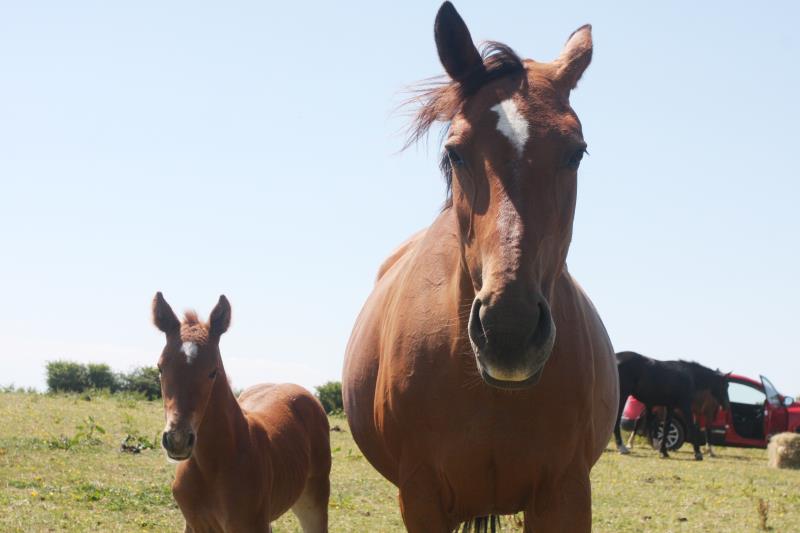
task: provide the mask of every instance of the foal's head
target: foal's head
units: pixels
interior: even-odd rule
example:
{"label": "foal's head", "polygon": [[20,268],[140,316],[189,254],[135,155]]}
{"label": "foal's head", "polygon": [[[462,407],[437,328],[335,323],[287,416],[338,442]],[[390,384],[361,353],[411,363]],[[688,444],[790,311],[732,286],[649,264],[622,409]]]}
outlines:
{"label": "foal's head", "polygon": [[179,321],[172,309],[159,291],[153,301],[153,322],[166,336],[166,344],[158,361],[165,412],[166,424],[162,438],[162,444],[169,457],[176,460],[189,459],[196,441],[198,428],[203,417],[216,379],[225,379],[224,374],[219,376],[222,366],[219,348],[220,336],[228,329],[231,318],[231,307],[225,296],[221,296],[211,315],[207,324],[200,322],[194,312],[187,312],[183,322]]}
{"label": "foal's head", "polygon": [[442,167],[451,188],[448,209],[454,209],[459,223],[463,261],[475,292],[467,330],[481,375],[488,384],[503,388],[523,388],[536,384],[553,347],[556,331],[549,304],[555,283],[563,270],[571,238],[576,198],[577,171],[586,148],[579,119],[570,106],[569,95],[591,60],[592,50],[591,28],[586,25],[572,34],[559,58],[549,64],[522,59],[506,46],[491,42],[480,55],[465,24],[450,2],[443,3],[435,21],[435,37],[439,58],[451,80],[422,94],[422,106],[415,123],[414,138],[423,135],[434,121],[449,122]]}

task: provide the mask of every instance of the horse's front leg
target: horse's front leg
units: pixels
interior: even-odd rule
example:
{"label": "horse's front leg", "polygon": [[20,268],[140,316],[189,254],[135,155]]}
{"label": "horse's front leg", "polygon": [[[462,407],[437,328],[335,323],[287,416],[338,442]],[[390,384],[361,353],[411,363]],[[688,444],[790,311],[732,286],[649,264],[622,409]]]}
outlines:
{"label": "horse's front leg", "polygon": [[421,465],[417,466],[404,480],[401,466],[401,484],[399,494],[400,510],[406,529],[410,533],[450,533],[456,526],[449,523],[441,502],[437,479],[429,467]]}
{"label": "horse's front leg", "polygon": [[700,445],[700,433],[699,428],[692,417],[691,404],[687,403],[680,408],[685,413],[689,413],[684,415],[687,421],[687,428],[690,434],[689,437],[693,447],[695,460],[702,460],[703,456]]}
{"label": "horse's front leg", "polygon": [[524,514],[524,533],[589,533],[591,529],[592,514],[591,505],[591,488],[588,468],[583,468],[573,473],[568,473],[558,485],[552,485],[538,490],[530,509],[526,510]]}
{"label": "horse's front leg", "polygon": [[711,436],[712,434],[711,429],[711,425],[707,421],[706,424],[705,431],[706,435],[707,447],[707,451],[708,455],[712,457],[716,457],[712,447],[711,440]]}

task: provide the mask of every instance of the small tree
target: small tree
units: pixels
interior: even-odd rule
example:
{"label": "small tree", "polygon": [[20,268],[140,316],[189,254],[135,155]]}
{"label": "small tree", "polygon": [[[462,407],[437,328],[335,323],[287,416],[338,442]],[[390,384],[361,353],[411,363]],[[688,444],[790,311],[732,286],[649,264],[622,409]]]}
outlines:
{"label": "small tree", "polygon": [[160,376],[157,367],[139,367],[128,374],[120,376],[123,382],[123,390],[142,393],[146,396],[149,401],[161,397]]}
{"label": "small tree", "polygon": [[322,385],[316,387],[316,394],[322,405],[326,413],[331,414],[337,414],[343,412],[342,386],[341,382],[330,381]]}
{"label": "small tree", "polygon": [[106,389],[112,392],[116,392],[119,388],[119,384],[116,377],[107,364],[90,364],[87,365],[88,381],[92,388],[99,389]]}
{"label": "small tree", "polygon": [[90,383],[87,368],[83,365],[76,362],[60,360],[47,362],[46,367],[48,389],[52,392],[81,392],[90,387]]}

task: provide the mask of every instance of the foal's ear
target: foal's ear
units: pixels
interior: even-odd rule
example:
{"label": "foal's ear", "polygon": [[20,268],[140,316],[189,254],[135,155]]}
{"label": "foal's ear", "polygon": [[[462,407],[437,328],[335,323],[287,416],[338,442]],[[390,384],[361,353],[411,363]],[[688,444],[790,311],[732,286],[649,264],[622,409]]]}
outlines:
{"label": "foal's ear", "polygon": [[152,307],[153,323],[157,328],[166,334],[169,334],[179,330],[181,324],[170,306],[165,300],[161,292],[157,292],[153,300]]}
{"label": "foal's ear", "polygon": [[458,82],[465,81],[476,68],[483,68],[483,62],[479,53],[473,42],[469,31],[463,20],[450,1],[445,1],[440,8],[435,19],[434,32],[435,40],[439,57],[443,66],[452,79]]}
{"label": "foal's ear", "polygon": [[571,90],[575,88],[579,80],[591,61],[593,48],[591,29],[591,25],[586,24],[575,31],[569,38],[556,62],[559,65],[557,75],[557,79],[567,90]]}
{"label": "foal's ear", "polygon": [[231,319],[231,307],[227,298],[223,295],[221,295],[217,304],[210,314],[209,323],[211,335],[219,336],[226,332],[229,327]]}

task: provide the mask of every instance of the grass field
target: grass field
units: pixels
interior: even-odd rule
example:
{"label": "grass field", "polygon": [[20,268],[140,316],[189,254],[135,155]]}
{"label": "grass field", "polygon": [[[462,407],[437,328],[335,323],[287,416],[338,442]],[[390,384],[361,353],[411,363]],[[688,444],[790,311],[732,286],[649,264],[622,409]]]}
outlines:
{"label": "grass field", "polygon": [[[169,489],[175,466],[167,463],[160,449],[148,449],[138,454],[120,453],[120,442],[129,434],[151,444],[163,425],[162,404],[118,396],[79,397],[13,393],[0,393],[0,531],[183,531],[183,520]],[[800,531],[800,471],[777,471],[766,468],[766,451],[718,448],[718,456],[696,464],[688,451],[676,452],[670,460],[660,460],[655,452],[640,445],[632,456],[621,457],[609,448],[593,471],[594,531],[607,533],[650,532],[762,531],[762,517],[766,517],[767,531],[792,533]],[[353,442],[343,418],[333,417],[330,424],[342,430],[332,432],[333,460],[331,510],[331,531],[375,532],[403,530],[396,499],[396,490],[370,467]],[[287,514],[273,526],[276,533],[300,531],[294,516]],[[503,531],[518,531],[512,519],[504,520]]]}

